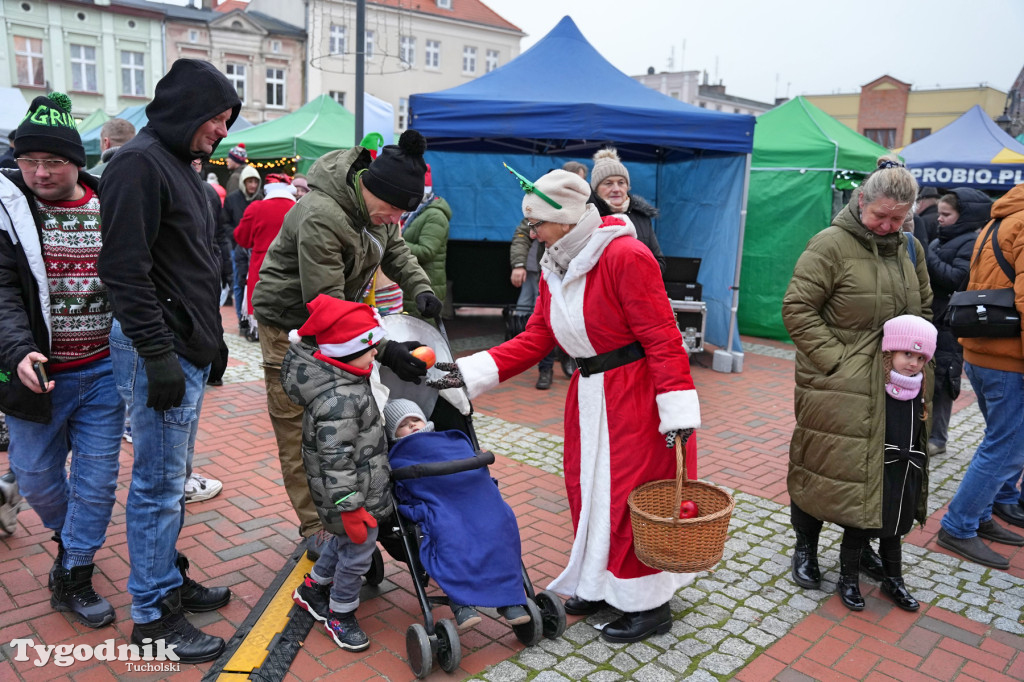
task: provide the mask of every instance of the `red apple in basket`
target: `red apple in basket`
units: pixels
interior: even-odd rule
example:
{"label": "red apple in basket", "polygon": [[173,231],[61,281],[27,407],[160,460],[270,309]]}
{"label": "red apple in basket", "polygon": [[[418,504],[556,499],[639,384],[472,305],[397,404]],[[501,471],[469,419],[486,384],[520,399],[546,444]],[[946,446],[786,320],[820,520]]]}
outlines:
{"label": "red apple in basket", "polygon": [[420,346],[411,351],[412,356],[423,361],[426,365],[428,369],[434,366],[436,359],[436,355],[432,348],[425,346]]}
{"label": "red apple in basket", "polygon": [[682,500],[680,507],[680,512],[679,519],[687,519],[699,517],[699,512],[696,503],[691,500]]}

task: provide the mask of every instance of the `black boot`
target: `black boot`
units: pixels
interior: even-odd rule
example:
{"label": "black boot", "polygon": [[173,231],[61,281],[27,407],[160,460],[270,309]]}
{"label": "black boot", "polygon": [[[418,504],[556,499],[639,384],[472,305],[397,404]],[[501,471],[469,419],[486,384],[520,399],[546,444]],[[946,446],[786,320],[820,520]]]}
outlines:
{"label": "black boot", "polygon": [[94,568],[93,564],[74,567],[69,570],[59,566],[51,572],[53,580],[53,591],[50,601],[52,607],[58,611],[72,612],[85,625],[92,628],[97,628],[110,624],[115,618],[114,610],[107,600],[97,594],[93,588],[91,579]]}
{"label": "black boot", "polygon": [[241,337],[246,338],[249,332],[250,324],[248,319],[240,319],[238,324],[239,334]]}
{"label": "black boot", "polygon": [[873,549],[869,541],[862,550],[860,557],[860,571],[875,580],[881,582],[886,578],[882,560],[879,556]]}
{"label": "black boot", "polygon": [[564,602],[564,609],[568,615],[591,615],[608,606],[604,601],[592,601],[583,599],[574,595]]}
{"label": "black boot", "polygon": [[607,624],[601,631],[601,635],[604,640],[617,643],[625,643],[641,641],[654,634],[664,634],[670,631],[672,620],[672,616],[668,602],[662,605],[646,611],[636,612],[625,612],[617,619]]}
{"label": "black boot", "polygon": [[881,591],[895,603],[901,609],[912,612],[919,610],[920,606],[919,602],[911,596],[905,585],[902,575],[902,553],[898,538],[890,539],[882,539],[879,550],[880,554],[880,559],[885,575],[881,583]]}
{"label": "black boot", "polygon": [[135,624],[130,639],[131,643],[141,647],[147,638],[153,641],[164,640],[165,647],[174,646],[174,651],[181,663],[200,663],[216,659],[223,652],[225,645],[223,638],[205,634],[194,626],[183,616],[180,591],[175,589],[160,601],[161,617],[149,623]]}
{"label": "black boot", "polygon": [[551,368],[547,368],[545,369],[540,369],[535,388],[539,390],[547,390],[551,388],[553,377],[553,372]]}
{"label": "black boot", "polygon": [[858,611],[865,609],[865,603],[859,588],[859,570],[862,547],[848,547],[841,544],[840,551],[840,575],[837,585],[837,591],[843,604],[851,610]]}
{"label": "black boot", "polygon": [[48,578],[48,589],[52,592],[54,588],[54,577],[58,569],[62,568],[64,555],[65,553],[60,534],[55,532],[51,539],[57,543],[57,551],[53,566],[51,567]]}
{"label": "black boot", "polygon": [[794,530],[796,537],[796,542],[792,559],[792,577],[797,584],[806,589],[820,589],[821,574],[817,559],[817,553],[818,535],[810,533],[794,526]]}
{"label": "black boot", "polygon": [[207,588],[187,576],[189,566],[189,562],[183,554],[179,553],[176,563],[183,579],[180,594],[181,605],[184,610],[195,613],[215,610],[227,604],[230,599],[230,590],[226,587]]}

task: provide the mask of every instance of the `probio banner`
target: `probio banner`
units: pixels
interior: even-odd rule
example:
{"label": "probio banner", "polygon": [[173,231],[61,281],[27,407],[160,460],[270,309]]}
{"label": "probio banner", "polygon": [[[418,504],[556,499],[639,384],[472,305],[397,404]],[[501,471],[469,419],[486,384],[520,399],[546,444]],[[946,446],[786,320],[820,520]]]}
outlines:
{"label": "probio banner", "polygon": [[908,168],[921,185],[936,185],[949,188],[956,187],[969,187],[985,190],[1008,190],[1015,186],[1024,182],[1024,166],[1015,165],[1008,167],[959,165],[961,166],[912,166]]}

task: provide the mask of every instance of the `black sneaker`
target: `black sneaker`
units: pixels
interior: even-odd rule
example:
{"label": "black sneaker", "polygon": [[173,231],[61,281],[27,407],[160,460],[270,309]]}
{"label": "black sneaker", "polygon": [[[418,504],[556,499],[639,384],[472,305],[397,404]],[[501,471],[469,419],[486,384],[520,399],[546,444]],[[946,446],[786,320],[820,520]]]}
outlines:
{"label": "black sneaker", "polygon": [[461,631],[474,627],[479,624],[482,620],[479,614],[472,606],[464,605],[456,605],[452,604],[452,610],[456,623],[457,629]]}
{"label": "black sneaker", "polygon": [[52,607],[57,611],[72,612],[85,625],[92,628],[98,628],[112,623],[115,617],[114,609],[107,600],[97,594],[93,588],[91,579],[94,568],[92,564],[77,566],[69,570],[59,567],[52,572],[53,590],[50,601]]}
{"label": "black sneaker", "polygon": [[369,639],[359,625],[354,612],[340,613],[331,610],[326,625],[326,631],[339,647],[352,651],[363,651],[369,647]]}
{"label": "black sneaker", "polygon": [[322,623],[327,624],[330,612],[329,604],[331,584],[321,584],[316,582],[308,572],[304,577],[303,582],[293,591],[293,601],[299,606],[309,612],[313,618]]}
{"label": "black sneaker", "polygon": [[509,606],[500,607],[496,610],[509,625],[520,625],[528,622],[532,619],[524,605],[511,605]]}
{"label": "black sneaker", "polygon": [[182,608],[186,611],[195,613],[213,611],[226,605],[230,599],[230,590],[226,587],[220,587],[208,588],[187,576],[187,572],[189,567],[189,563],[186,557],[179,553],[176,562],[183,579],[180,591],[180,599]]}
{"label": "black sneaker", "polygon": [[226,646],[222,638],[206,634],[192,625],[183,615],[179,590],[174,590],[160,602],[161,618],[148,623],[135,624],[130,639],[131,643],[141,647],[147,638],[153,641],[164,640],[166,648],[172,646],[175,654],[181,663],[202,663],[218,658]]}

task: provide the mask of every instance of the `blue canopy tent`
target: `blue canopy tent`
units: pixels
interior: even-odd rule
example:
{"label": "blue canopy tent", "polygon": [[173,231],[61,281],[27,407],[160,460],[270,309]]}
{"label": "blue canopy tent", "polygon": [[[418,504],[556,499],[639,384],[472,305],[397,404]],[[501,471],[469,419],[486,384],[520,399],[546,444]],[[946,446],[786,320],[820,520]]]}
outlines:
{"label": "blue canopy tent", "polygon": [[[587,162],[597,149],[614,144],[629,168],[632,191],[650,200],[661,210],[654,229],[667,256],[702,257],[699,279],[708,311],[706,340],[724,348],[731,332],[738,351],[734,292],[742,243],[742,219],[753,137],[754,117],[710,111],[677,101],[648,88],[616,69],[587,41],[570,18],[565,16],[551,32],[510,63],[463,85],[435,93],[411,95],[411,126],[427,136],[434,191],[448,200],[453,210],[450,239],[471,241],[478,249],[487,241],[504,252],[503,268],[491,268],[487,274],[475,258],[472,283],[454,283],[456,302],[468,301],[482,276],[508,278],[507,244],[521,217],[521,193],[515,179],[502,168],[502,160],[532,179],[571,159]],[[449,271],[461,267],[449,250]],[[507,291],[505,303],[515,301],[515,291]]]}
{"label": "blue canopy tent", "polygon": [[921,186],[970,187],[983,190],[1006,191],[1024,181],[1024,146],[998,127],[980,106],[976,105],[955,120],[932,134],[903,148],[900,152]]}

